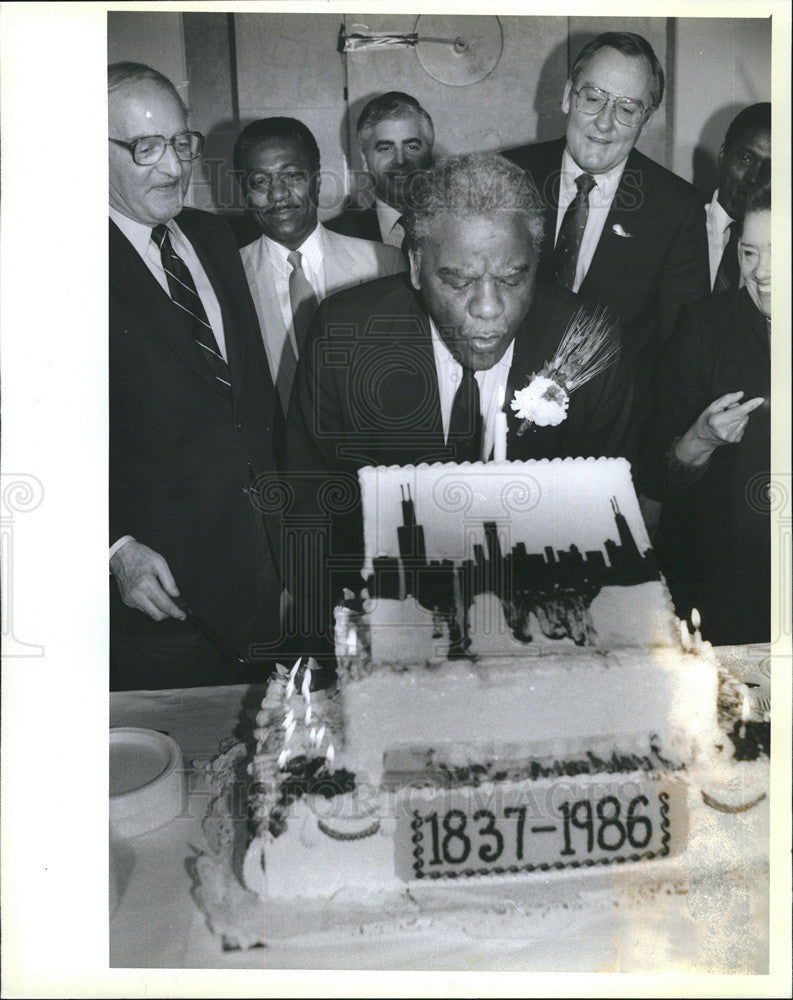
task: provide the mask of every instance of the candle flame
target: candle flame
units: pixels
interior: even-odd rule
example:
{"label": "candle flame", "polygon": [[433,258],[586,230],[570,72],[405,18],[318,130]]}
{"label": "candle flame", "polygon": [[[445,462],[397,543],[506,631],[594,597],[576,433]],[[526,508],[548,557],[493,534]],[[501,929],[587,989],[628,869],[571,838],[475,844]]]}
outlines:
{"label": "candle flame", "polygon": [[701,624],[701,618],[699,613],[696,608],[692,608],[691,613],[691,622],[695,629],[699,629]]}
{"label": "candle flame", "polygon": [[278,758],[278,768],[282,770],[290,756],[290,752],[289,748],[284,748]]}

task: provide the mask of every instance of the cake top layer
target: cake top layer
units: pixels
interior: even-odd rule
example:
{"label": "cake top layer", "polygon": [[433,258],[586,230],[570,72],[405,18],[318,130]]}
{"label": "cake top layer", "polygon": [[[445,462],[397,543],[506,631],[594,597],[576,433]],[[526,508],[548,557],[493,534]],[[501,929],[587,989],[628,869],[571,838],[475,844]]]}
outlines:
{"label": "cake top layer", "polygon": [[448,643],[450,655],[516,655],[523,646],[529,652],[557,642],[606,648],[676,644],[676,634],[670,599],[658,571],[626,459],[567,459],[526,462],[442,464],[361,468],[359,473],[364,513],[365,562],[362,571],[368,593],[373,657],[379,660],[376,634],[392,624],[391,645],[400,646],[395,629],[411,633],[410,651],[393,654],[395,660],[421,658],[421,629]]}

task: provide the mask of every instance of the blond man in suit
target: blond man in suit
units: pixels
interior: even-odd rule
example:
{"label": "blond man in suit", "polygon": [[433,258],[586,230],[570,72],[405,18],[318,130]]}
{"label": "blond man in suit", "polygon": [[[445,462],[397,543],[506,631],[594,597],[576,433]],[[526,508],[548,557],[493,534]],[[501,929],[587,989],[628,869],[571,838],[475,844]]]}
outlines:
{"label": "blond man in suit", "polygon": [[257,312],[271,373],[286,411],[297,362],[309,324],[319,302],[334,292],[406,269],[406,260],[395,247],[332,233],[318,222],[317,207],[320,184],[320,153],[311,131],[298,119],[277,117],[259,120],[247,126],[236,141],[234,156],[235,168],[246,199],[248,212],[260,227],[262,235],[240,251]]}

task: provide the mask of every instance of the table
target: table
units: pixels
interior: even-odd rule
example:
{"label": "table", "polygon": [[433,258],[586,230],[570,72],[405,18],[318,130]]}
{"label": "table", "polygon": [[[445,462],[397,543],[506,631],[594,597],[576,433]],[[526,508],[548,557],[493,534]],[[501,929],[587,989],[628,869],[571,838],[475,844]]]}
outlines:
{"label": "table", "polygon": [[327,937],[268,943],[267,948],[224,953],[191,895],[188,861],[205,847],[201,824],[209,798],[200,774],[189,766],[194,759],[212,759],[223,740],[258,709],[265,688],[240,686],[149,692],[112,692],[109,724],[165,731],[181,746],[185,767],[185,794],[182,813],[163,828],[112,845],[121,899],[110,923],[110,967],[256,969],[405,969],[606,972],[679,972],[764,973],[768,971],[768,800],[742,815],[729,817],[729,833],[714,847],[724,862],[700,880],[683,875],[666,884],[637,885],[617,903],[610,893],[590,892],[581,900],[542,909],[541,920],[515,923],[502,914],[463,928],[423,919],[379,933],[363,933],[357,928],[340,928],[331,941]]}

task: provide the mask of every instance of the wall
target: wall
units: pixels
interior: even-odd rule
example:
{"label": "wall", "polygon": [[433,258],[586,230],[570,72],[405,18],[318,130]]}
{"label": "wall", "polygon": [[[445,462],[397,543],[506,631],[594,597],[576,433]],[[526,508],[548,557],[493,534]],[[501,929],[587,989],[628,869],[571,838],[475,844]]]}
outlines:
{"label": "wall", "polygon": [[161,72],[173,82],[183,99],[189,104],[184,42],[182,26],[182,14],[178,12],[149,12],[109,11],[107,15],[108,33],[108,63],[123,61],[142,62]]}
{"label": "wall", "polygon": [[693,19],[675,18],[675,73],[674,104],[675,138],[671,168],[681,176],[694,182],[707,198],[716,186],[716,158],[729,123],[741,108],[750,104],[771,99],[771,19]]}

